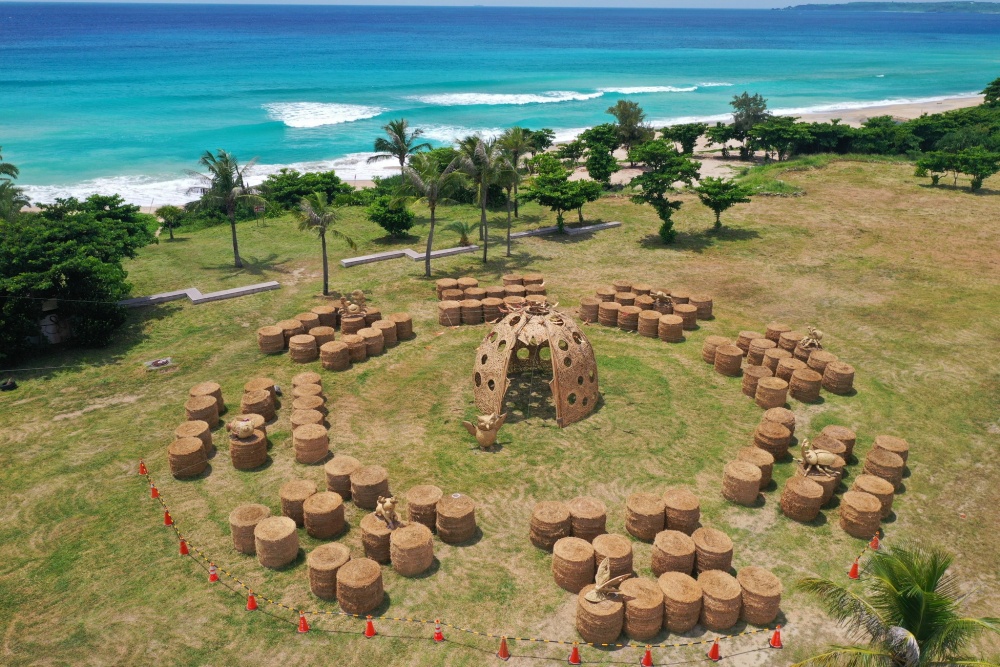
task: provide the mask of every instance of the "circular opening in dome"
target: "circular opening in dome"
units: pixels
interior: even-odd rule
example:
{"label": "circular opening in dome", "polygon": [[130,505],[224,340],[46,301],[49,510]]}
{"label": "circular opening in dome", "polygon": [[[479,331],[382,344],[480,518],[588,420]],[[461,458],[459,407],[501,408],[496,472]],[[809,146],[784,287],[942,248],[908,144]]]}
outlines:
{"label": "circular opening in dome", "polygon": [[482,382],[482,378],[480,373],[476,372],[478,373],[475,373],[475,383],[477,387],[481,386]]}
{"label": "circular opening in dome", "polygon": [[512,318],[509,323],[512,327],[513,326],[517,324],[521,321],[521,316],[519,315]]}
{"label": "circular opening in dome", "polygon": [[589,380],[590,382],[594,382],[596,378],[596,375],[594,370],[592,369],[589,373]]}
{"label": "circular opening in dome", "polygon": [[579,376],[577,381],[579,386],[584,384],[584,378],[581,374],[581,376]]}
{"label": "circular opening in dome", "polygon": [[487,338],[488,343],[489,342],[493,342],[497,339],[498,335],[499,334],[495,331],[491,332]]}
{"label": "circular opening in dome", "polygon": [[578,344],[582,344],[583,340],[582,335],[578,332],[573,332],[572,335],[574,341]]}
{"label": "circular opening in dome", "polygon": [[558,342],[558,346],[560,350],[565,351],[567,351],[569,346],[565,339],[560,339]]}
{"label": "circular opening in dome", "polygon": [[499,342],[497,349],[499,353],[500,352],[504,351],[507,345],[506,340],[501,340],[500,344]]}
{"label": "circular opening in dome", "polygon": [[547,347],[542,347],[539,351],[539,358],[544,361],[549,361],[551,358],[551,350]]}
{"label": "circular opening in dome", "polygon": [[522,361],[528,361],[530,354],[528,348],[519,348],[516,353],[517,358]]}
{"label": "circular opening in dome", "polygon": [[488,387],[490,391],[494,391],[495,389],[495,381],[491,379],[490,379],[487,384]]}
{"label": "circular opening in dome", "polygon": [[585,397],[582,402],[583,406],[587,406],[589,403],[589,398],[587,397]]}
{"label": "circular opening in dome", "polygon": [[567,398],[568,403],[571,405],[575,405],[576,401],[577,401],[577,397],[575,393],[570,393],[568,397]]}
{"label": "circular opening in dome", "polygon": [[571,357],[565,357],[564,360],[564,364],[566,367],[570,367],[572,365],[572,361]]}
{"label": "circular opening in dome", "polygon": [[481,364],[485,365],[486,364],[487,364],[488,359],[488,355],[484,354],[483,354],[481,358]]}

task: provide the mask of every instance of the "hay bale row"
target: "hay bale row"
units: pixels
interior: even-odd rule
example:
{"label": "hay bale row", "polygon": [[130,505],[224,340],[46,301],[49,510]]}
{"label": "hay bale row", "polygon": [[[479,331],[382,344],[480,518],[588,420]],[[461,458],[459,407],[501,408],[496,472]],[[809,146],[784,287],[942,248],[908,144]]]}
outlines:
{"label": "hay bale row", "polygon": [[390,495],[388,473],[386,469],[377,465],[370,465],[357,468],[350,475],[351,496],[356,506],[369,510],[375,510],[379,496],[387,497]]}
{"label": "hay bale row", "polygon": [[790,330],[781,333],[777,341],[779,348],[792,353],[798,345],[800,341],[804,338],[804,334],[798,331]]}
{"label": "hay bale row", "polygon": [[774,408],[782,407],[787,403],[788,383],[780,378],[776,377],[765,377],[758,380],[757,389],[754,398],[756,404],[766,410]]}
{"label": "hay bale row", "polygon": [[780,498],[780,504],[783,514],[791,519],[802,522],[809,522],[816,518],[823,503],[822,499],[824,490],[814,479],[798,476],[792,476],[786,483]]}
{"label": "hay bale row", "polygon": [[221,387],[217,382],[202,382],[195,385],[189,390],[189,398],[193,398],[203,396],[210,396],[216,401],[218,413],[221,414],[225,412],[225,405],[222,394]]}
{"label": "hay bale row", "polygon": [[743,358],[743,352],[738,346],[727,344],[718,346],[715,351],[714,366],[715,371],[720,374],[731,377],[737,377],[740,375]]}
{"label": "hay bale row", "polygon": [[241,398],[241,412],[245,414],[255,414],[260,415],[267,422],[276,418],[275,398],[267,389],[260,389],[249,392],[245,391]]}
{"label": "hay bale row", "polygon": [[825,350],[819,349],[811,351],[806,361],[808,367],[817,372],[822,376],[824,374],[826,367],[830,363],[838,361],[837,356]]}
{"label": "hay bale row", "polygon": [[744,369],[741,390],[743,394],[751,398],[755,398],[759,381],[764,378],[769,378],[773,376],[772,372],[764,366],[756,365],[749,365]]}
{"label": "hay bale row", "polygon": [[598,318],[600,303],[603,301],[598,297],[583,297],[581,301],[578,313],[580,318],[583,322],[590,323],[596,322]]}
{"label": "hay bale row", "polygon": [[695,545],[696,552],[695,563],[695,569],[698,574],[711,570],[720,570],[727,571],[731,568],[733,555],[733,543],[727,534],[714,528],[700,527],[692,535],[692,539]]}
{"label": "hay bale row", "polygon": [[307,565],[311,592],[321,599],[330,600],[336,599],[336,588],[338,571],[351,560],[350,550],[344,545],[337,543],[328,543],[320,546],[311,551],[307,557]]}
{"label": "hay bale row", "polygon": [[193,437],[197,438],[202,442],[203,448],[207,457],[213,454],[215,450],[209,425],[205,422],[200,420],[184,421],[176,428],[174,433],[175,439]]}
{"label": "hay bale row", "polygon": [[864,464],[864,472],[881,478],[892,484],[895,490],[898,490],[902,482],[905,463],[901,456],[889,450],[880,448],[872,448],[866,456]]}
{"label": "hay bale row", "polygon": [[795,371],[807,368],[806,364],[799,360],[789,357],[780,360],[777,365],[775,376],[787,382],[790,382],[792,376]]}
{"label": "hay bale row", "polygon": [[564,503],[556,501],[543,501],[536,504],[533,510],[530,522],[529,538],[532,544],[538,548],[548,551],[552,551],[556,542],[565,537],[569,537],[571,533],[571,517],[569,507]]}
{"label": "hay bale row", "polygon": [[[311,425],[316,425],[323,426],[324,414],[318,410],[314,409],[294,409],[290,418],[293,434],[300,426]],[[322,397],[304,397],[296,400],[306,401],[304,400],[320,400],[322,403]]]}
{"label": "hay bale row", "polygon": [[261,353],[266,354],[276,354],[282,352],[285,348],[285,341],[283,331],[279,326],[269,325],[257,329],[257,335],[258,347]]}
{"label": "hay bale row", "polygon": [[684,341],[683,328],[683,317],[673,314],[665,314],[660,316],[658,327],[658,337],[665,342],[675,343]]}
{"label": "hay bale row", "polygon": [[614,301],[604,301],[599,304],[598,315],[598,323],[604,326],[617,326],[620,304]]}
{"label": "hay bale row", "polygon": [[791,327],[783,323],[777,322],[771,322],[766,327],[765,337],[777,344],[779,343],[780,337],[783,334],[792,330]]}
{"label": "hay bale row", "polygon": [[839,441],[844,447],[844,453],[842,456],[849,461],[853,455],[854,447],[856,443],[856,433],[852,430],[846,427],[839,425],[828,425],[821,431],[821,435]]}
{"label": "hay bale row", "polygon": [[771,455],[776,462],[787,458],[791,438],[791,434],[787,427],[777,422],[764,420],[756,427],[753,434],[753,444]]}
{"label": "hay bale row", "polygon": [[794,475],[797,476],[807,477],[817,483],[822,489],[821,506],[825,506],[831,501],[840,482],[841,474],[837,473],[830,475],[825,474],[818,470],[814,470],[807,475],[802,465],[796,467]]}
{"label": "hay bale row", "polygon": [[306,363],[314,361],[318,358],[318,346],[315,337],[309,334],[295,335],[289,340],[289,355],[292,360],[298,363]]}
{"label": "hay bale row", "polygon": [[888,435],[877,435],[873,443],[873,448],[878,449],[882,449],[893,453],[899,456],[905,464],[908,458],[909,446],[907,441],[899,437]]}
{"label": "hay bale row", "polygon": [[634,493],[626,499],[626,517],[625,526],[627,531],[636,538],[646,541],[652,541],[665,528],[665,504],[661,497],[650,493]]}
{"label": "hay bale row", "polygon": [[220,420],[218,403],[214,396],[207,395],[188,398],[184,405],[185,413],[187,421],[202,421],[208,424],[209,428],[213,429],[217,427]]}
{"label": "hay bale row", "polygon": [[659,312],[651,309],[643,309],[638,316],[638,333],[642,336],[650,338],[657,338],[659,333],[659,321],[661,316]]}
{"label": "hay bale row", "polygon": [[760,626],[768,626],[776,619],[780,609],[781,596],[783,589],[780,580],[770,571],[758,566],[749,566],[741,569],[735,577],[741,588],[742,614],[742,619],[748,623]]}
{"label": "hay bale row", "polygon": [[689,303],[687,304],[675,304],[673,307],[673,315],[681,317],[682,321],[682,329],[688,331],[698,329],[697,320],[697,307]]}
{"label": "hay bale row", "polygon": [[360,313],[354,314],[346,314],[341,316],[341,331],[343,335],[352,334],[357,334],[361,329],[366,328],[368,323],[364,314]]}
{"label": "hay bale row", "polygon": [[283,338],[283,345],[286,349],[292,336],[306,334],[307,332],[303,324],[298,320],[293,318],[279,321],[274,325],[282,330]]}
{"label": "hay bale row", "polygon": [[360,461],[353,457],[339,454],[325,464],[324,469],[328,491],[337,493],[344,500],[352,499],[351,488],[351,475],[361,467]]}
{"label": "hay bale row", "polygon": [[808,368],[801,368],[793,372],[789,384],[789,390],[792,397],[800,401],[807,403],[814,403],[819,400],[822,377],[818,372]]}
{"label": "hay bale row", "polygon": [[759,488],[761,490],[769,484],[772,478],[773,471],[773,467],[775,460],[772,454],[756,446],[742,447],[737,454],[737,460],[746,462],[756,467],[761,473]]}
{"label": "hay bale row", "polygon": [[[305,464],[317,463],[325,459],[329,454],[329,435],[327,430],[321,423],[307,423],[296,428],[293,432],[293,443],[296,461]],[[317,411],[309,411],[319,415]]]}
{"label": "hay bale row", "polygon": [[390,542],[392,531],[385,522],[373,513],[369,513],[363,517],[360,526],[364,551],[366,557],[378,563],[389,563],[391,558],[390,547]]}
{"label": "hay bale row", "polygon": [[810,441],[812,448],[826,451],[838,455],[846,461],[846,447],[842,442],[821,433]]}
{"label": "hay bale row", "polygon": [[651,563],[651,569],[655,575],[659,576],[666,572],[677,572],[689,574],[693,571],[696,554],[695,544],[690,536],[677,530],[664,530],[657,534],[653,543]]}
{"label": "hay bale row", "polygon": [[483,306],[481,300],[467,298],[460,301],[460,316],[462,325],[477,325],[483,323]]}
{"label": "hay bale row", "polygon": [[578,593],[587,585],[593,583],[595,575],[594,549],[590,542],[580,538],[570,536],[558,539],[553,546],[552,570],[555,582],[562,588],[572,593]]}
{"label": "hay bale row", "polygon": [[595,644],[608,644],[615,643],[622,631],[624,623],[624,604],[618,599],[607,599],[596,603],[588,601],[585,597],[595,586],[591,583],[583,588],[578,595],[576,618],[576,628],[581,637],[587,642]]}
{"label": "hay bale row", "polygon": [[752,331],[740,331],[737,338],[735,345],[740,348],[744,356],[748,355],[751,342],[758,339],[764,338],[764,335],[758,332]]}
{"label": "hay bale row", "polygon": [[381,331],[372,327],[366,327],[358,331],[357,335],[362,338],[366,347],[366,359],[381,355],[384,351],[385,343],[383,335]]}
{"label": "hay bale row", "polygon": [[234,549],[241,553],[252,556],[256,554],[256,550],[254,532],[258,523],[271,516],[271,512],[269,508],[261,504],[244,504],[233,509],[229,516],[229,522]]}
{"label": "hay bale row", "polygon": [[571,517],[571,535],[592,542],[597,536],[606,532],[607,509],[603,502],[592,497],[580,496],[567,503]]}
{"label": "hay bale row", "polygon": [[790,437],[795,431],[795,426],[796,422],[794,414],[791,410],[783,407],[767,409],[762,416],[761,422],[772,422],[780,424],[788,429]]}
{"label": "hay bale row", "polygon": [[730,340],[722,336],[714,335],[710,335],[704,340],[702,350],[702,358],[704,362],[713,365],[715,361],[715,354],[718,347],[731,344]]}
{"label": "hay bale row", "polygon": [[868,540],[878,532],[882,516],[882,506],[880,500],[873,495],[865,492],[852,490],[843,494],[840,505],[840,527],[851,536],[862,539]]}
{"label": "hay bale row", "polygon": [[855,371],[854,367],[846,363],[839,361],[834,361],[827,364],[824,370],[822,384],[823,388],[832,393],[841,395],[850,393],[853,389]]}
{"label": "hay bale row", "polygon": [[609,563],[611,578],[633,573],[633,550],[630,540],[622,535],[605,533],[596,537],[593,541],[595,568],[599,568],[606,559]]}
{"label": "hay bale row", "polygon": [[281,505],[282,515],[292,519],[298,527],[302,527],[304,523],[304,511],[303,507],[306,500],[317,492],[317,485],[310,480],[301,479],[288,481],[279,488],[279,494]]}
{"label": "hay bale row", "polygon": [[791,353],[785,350],[778,348],[774,348],[765,351],[762,364],[773,373],[776,373],[778,364],[782,359],[791,358]]}
{"label": "hay bale row", "polygon": [[614,299],[616,302],[622,306],[634,306],[637,295],[634,293],[629,291],[627,292],[617,292]]}
{"label": "hay bale row", "polygon": [[638,327],[639,317],[642,311],[639,307],[632,305],[624,305],[619,309],[617,325],[621,330],[630,332],[637,331]]}
{"label": "hay bale row", "polygon": [[764,357],[767,351],[777,348],[777,344],[773,341],[766,338],[757,338],[751,340],[748,347],[747,360],[748,365],[755,365],[760,366],[764,364]]}
{"label": "hay bale row", "polygon": [[341,337],[341,342],[347,346],[348,357],[351,364],[363,362],[367,360],[367,346],[365,340],[362,336],[355,334],[346,334]]}
{"label": "hay bale row", "polygon": [[504,302],[502,298],[487,297],[482,300],[483,310],[483,318],[486,323],[494,323],[502,319],[503,315],[502,307]]}
{"label": "hay bale row", "polygon": [[433,565],[434,553],[432,535],[431,530],[421,523],[411,523],[393,530],[390,539],[390,559],[395,570],[402,576],[416,576],[428,570]]}
{"label": "hay bale row", "polygon": [[641,578],[632,578],[623,582],[620,587],[625,602],[623,630],[631,639],[638,641],[647,641],[653,639],[660,631],[663,625],[664,605],[664,596],[656,580]]}
{"label": "hay bale row", "polygon": [[442,541],[449,544],[460,544],[471,540],[475,535],[477,528],[475,512],[475,503],[467,496],[458,492],[441,498],[436,505],[436,531]]}
{"label": "hay bale row", "polygon": [[866,473],[856,477],[850,490],[864,492],[872,495],[878,499],[880,503],[880,517],[885,518],[891,513],[895,490],[892,483],[879,477]]}
{"label": "hay bale row", "polygon": [[702,587],[699,582],[686,573],[669,571],[659,575],[657,582],[664,596],[664,614],[663,627],[672,633],[681,634],[688,632],[697,624],[701,615],[703,599]]}

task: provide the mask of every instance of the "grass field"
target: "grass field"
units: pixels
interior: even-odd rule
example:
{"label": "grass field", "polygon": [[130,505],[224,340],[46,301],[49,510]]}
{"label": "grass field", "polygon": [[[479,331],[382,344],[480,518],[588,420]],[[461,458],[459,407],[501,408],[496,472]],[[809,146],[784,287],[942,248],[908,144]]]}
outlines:
{"label": "grass field", "polygon": [[[925,186],[908,165],[838,161],[779,174],[805,196],[761,197],[724,215],[725,231],[708,236],[712,214],[690,197],[677,216],[678,244],[667,249],[657,243],[654,212],[612,196],[586,208],[587,220],[622,220],[623,227],[590,235],[516,240],[509,259],[496,244],[485,267],[472,254],[434,262],[434,278],[470,275],[492,285],[507,271],[539,271],[546,275],[550,298],[573,310],[580,298],[620,277],[713,294],[716,316],[675,346],[596,326],[584,328],[597,353],[603,404],[589,419],[559,430],[538,378],[532,388],[542,396],[520,405],[501,433],[499,452],[480,453],[459,422],[473,416],[470,366],[484,327],[438,327],[432,281],[422,278],[422,263],[403,259],[348,269],[335,263],[347,250],[333,242],[331,286],[341,290],[364,289],[383,312],[410,311],[418,337],[344,373],[323,372],[335,451],[385,466],[397,493],[426,482],[476,499],[482,537],[468,546],[435,545],[438,564],[426,578],[406,579],[383,567],[389,615],[434,618],[484,632],[572,640],[575,597],[555,586],[550,557],[527,542],[528,519],[535,501],[593,495],[608,504],[610,532],[624,532],[624,500],[630,493],[687,484],[702,500],[702,522],[727,531],[736,542],[734,567],[760,563],[784,581],[785,650],[748,653],[727,662],[742,665],[787,665],[840,635],[810,600],[790,590],[798,576],[817,574],[841,580],[863,544],[839,530],[835,506],[809,526],[788,521],[777,509],[778,495],[794,464],[775,466],[777,485],[760,508],[733,507],[720,497],[722,468],[749,439],[762,411],[740,393],[739,380],[717,375],[699,356],[706,335],[730,336],[778,318],[800,328],[812,323],[826,332],[826,347],[857,368],[857,394],[806,405],[791,401],[804,437],[834,422],[856,429],[862,459],[878,433],[899,434],[911,443],[909,474],[885,530],[887,540],[910,539],[951,548],[974,615],[1000,615],[1000,530],[997,393],[1000,389],[998,177],[980,194]],[[136,469],[143,457],[184,535],[259,592],[296,608],[335,610],[309,593],[304,557],[283,571],[268,571],[232,550],[226,517],[237,503],[262,501],[278,513],[278,486],[293,478],[323,479],[322,467],[297,465],[291,452],[288,401],[270,430],[271,463],[259,472],[234,471],[222,446],[205,478],[181,482],[169,477],[165,454],[189,387],[204,379],[220,382],[232,416],[245,380],[266,374],[285,386],[304,366],[257,353],[255,329],[319,304],[319,242],[286,220],[239,228],[246,269],[232,269],[227,228],[201,230],[146,249],[127,267],[137,295],[195,286],[205,291],[275,279],[281,290],[200,306],[177,302],[133,313],[125,331],[105,350],[62,352],[27,365],[69,367],[16,373],[21,389],[0,396],[0,663],[8,665],[226,665],[230,664],[493,665],[497,641],[448,631],[449,644],[434,645],[429,626],[380,622],[380,637],[366,642],[359,620],[312,618],[314,633],[296,635],[294,614],[247,613],[242,597],[208,581],[203,568],[178,556],[176,543]],[[369,253],[395,245],[352,210],[341,226]],[[642,651],[584,649],[585,663],[638,662]],[[513,642],[512,653],[566,660],[567,647]],[[656,652],[656,664],[702,659],[706,646]],[[359,555],[361,511],[348,504],[349,532],[339,539]],[[551,225],[555,217],[529,204],[517,227]],[[724,655],[762,646],[765,634],[722,644]],[[636,571],[649,577],[650,545],[634,542]],[[147,373],[141,362],[171,355],[174,367]],[[404,247],[422,248],[427,220],[421,219]],[[657,641],[682,642],[715,636],[698,628],[690,637],[661,636]],[[449,209],[444,219],[476,219],[472,209]],[[304,552],[320,543],[301,532]],[[455,237],[441,232],[438,247],[452,245]],[[510,664],[541,664],[518,656]]]}

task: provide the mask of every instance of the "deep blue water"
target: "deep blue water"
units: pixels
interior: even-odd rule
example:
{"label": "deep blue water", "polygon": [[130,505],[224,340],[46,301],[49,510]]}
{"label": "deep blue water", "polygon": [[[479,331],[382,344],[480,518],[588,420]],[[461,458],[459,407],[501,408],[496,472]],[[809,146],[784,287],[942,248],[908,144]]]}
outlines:
{"label": "deep blue water", "polygon": [[805,109],[970,94],[1000,74],[1000,16],[953,14],[897,14],[747,10],[690,10],[59,4],[0,3],[0,138],[4,159],[22,167],[22,183],[37,186],[29,191],[37,199],[98,189],[121,191],[138,203],[184,200],[185,174],[204,150],[225,147],[243,158],[259,156],[263,174],[279,165],[332,164],[345,179],[372,175],[362,158],[386,120],[403,115],[439,143],[473,131],[497,130],[515,124],[556,129],[562,137],[610,118],[604,111],[622,96],[638,101],[655,122],[725,114],[732,95],[746,90],[765,94],[772,108]]}

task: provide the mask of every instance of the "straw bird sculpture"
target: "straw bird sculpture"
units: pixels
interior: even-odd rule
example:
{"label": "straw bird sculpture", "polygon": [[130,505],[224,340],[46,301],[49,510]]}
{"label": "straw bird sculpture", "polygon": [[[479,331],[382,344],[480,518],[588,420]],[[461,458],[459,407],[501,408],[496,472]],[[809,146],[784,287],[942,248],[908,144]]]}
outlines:
{"label": "straw bird sculpture", "polygon": [[506,413],[499,415],[493,413],[489,415],[477,417],[477,422],[475,425],[468,421],[462,421],[463,424],[470,434],[475,437],[480,446],[484,450],[488,450],[496,444],[499,430],[503,425],[507,415]]}
{"label": "straw bird sculpture", "polygon": [[245,439],[251,437],[254,432],[253,422],[249,419],[241,418],[239,419],[235,419],[227,424],[227,429],[233,437],[240,439]]}
{"label": "straw bird sculpture", "polygon": [[384,521],[391,531],[399,526],[399,521],[395,509],[397,502],[394,496],[385,497],[379,496],[377,500],[375,515]]}
{"label": "straw bird sculpture", "polygon": [[822,344],[823,332],[812,326],[807,326],[807,335],[801,339],[798,345],[804,349],[822,349]]}
{"label": "straw bird sculpture", "polygon": [[808,439],[804,439],[801,445],[802,459],[795,458],[796,461],[802,463],[805,474],[808,475],[814,469],[818,469],[820,473],[828,477],[836,476],[837,472],[832,467],[836,462],[836,455],[827,451],[813,449]]}
{"label": "straw bird sculpture", "polygon": [[608,599],[614,596],[616,597],[622,595],[618,588],[621,583],[632,576],[631,573],[612,578],[610,575],[611,572],[609,559],[605,558],[602,562],[597,571],[595,579],[595,587],[585,595],[585,599],[590,602],[597,603]]}

